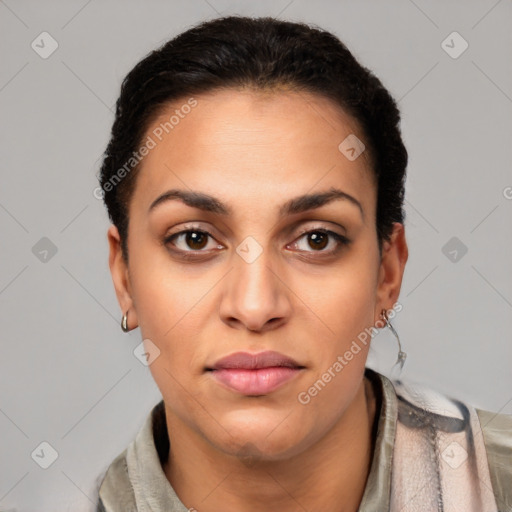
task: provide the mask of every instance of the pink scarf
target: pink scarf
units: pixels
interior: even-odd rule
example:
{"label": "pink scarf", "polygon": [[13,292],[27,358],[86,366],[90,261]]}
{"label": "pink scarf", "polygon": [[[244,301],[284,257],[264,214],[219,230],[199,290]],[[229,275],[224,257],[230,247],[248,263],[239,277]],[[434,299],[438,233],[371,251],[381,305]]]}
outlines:
{"label": "pink scarf", "polygon": [[418,384],[404,383],[399,380],[393,382],[398,399],[398,416],[392,467],[392,487],[390,512],[497,512],[498,508],[493,493],[483,436],[477,413],[473,407]]}

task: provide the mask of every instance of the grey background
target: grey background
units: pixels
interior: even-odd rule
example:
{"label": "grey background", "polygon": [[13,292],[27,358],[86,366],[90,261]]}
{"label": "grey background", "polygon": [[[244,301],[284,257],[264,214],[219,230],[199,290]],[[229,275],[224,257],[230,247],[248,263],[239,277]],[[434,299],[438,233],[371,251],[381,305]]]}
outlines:
{"label": "grey background", "polygon": [[[120,82],[133,65],[154,47],[201,20],[227,14],[270,15],[317,24],[336,33],[363,63],[375,72],[398,100],[403,116],[403,134],[409,153],[406,232],[410,251],[400,301],[405,308],[393,321],[409,357],[402,375],[489,410],[512,413],[512,236],[512,104],[511,41],[512,2],[508,1],[322,1],[284,0],[235,2],[226,0],[156,1],[0,1],[0,6],[0,127],[1,133],[0,242],[0,321],[2,328],[0,371],[0,510],[39,511],[94,510],[97,481],[113,459],[133,438],[160,395],[148,370],[132,353],[141,340],[139,329],[124,335],[119,327],[120,313],[109,273],[106,231],[109,225],[103,204],[93,196],[101,156],[108,139]],[[369,365],[387,375],[396,357],[396,344],[387,329],[373,339]],[[40,468],[30,455],[45,440],[58,452],[58,459],[47,469]],[[443,49],[442,42],[455,30],[470,44],[467,50],[455,60]],[[45,60],[30,45],[46,30],[60,46]],[[40,261],[49,245],[48,238],[57,250]],[[451,47],[461,48],[459,40],[448,42]],[[457,249],[457,261],[447,251]]]}

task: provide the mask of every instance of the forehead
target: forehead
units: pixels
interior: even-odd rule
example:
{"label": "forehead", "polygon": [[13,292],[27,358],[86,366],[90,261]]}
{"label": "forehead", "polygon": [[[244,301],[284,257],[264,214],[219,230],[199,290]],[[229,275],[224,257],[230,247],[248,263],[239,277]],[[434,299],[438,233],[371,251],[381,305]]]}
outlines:
{"label": "forehead", "polygon": [[374,179],[367,150],[353,161],[338,147],[346,140],[352,141],[354,136],[364,142],[364,136],[355,120],[346,114],[329,99],[311,93],[291,91],[267,92],[227,89],[185,98],[175,101],[160,112],[147,129],[144,140],[151,140],[152,148],[141,161],[136,187],[131,203],[135,208],[147,208],[155,197],[167,189],[176,187],[198,189],[220,197],[239,197],[250,191],[252,199],[268,201],[275,197],[280,203],[288,196],[299,195],[317,188],[340,187],[355,196],[371,210],[375,200]]}

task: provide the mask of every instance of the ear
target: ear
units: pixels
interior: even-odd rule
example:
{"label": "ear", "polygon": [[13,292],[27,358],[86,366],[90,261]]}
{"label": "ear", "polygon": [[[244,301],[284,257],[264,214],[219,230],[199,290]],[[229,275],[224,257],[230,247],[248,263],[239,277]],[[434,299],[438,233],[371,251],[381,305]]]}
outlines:
{"label": "ear", "polygon": [[117,227],[112,224],[108,230],[107,235],[109,246],[109,266],[117,298],[123,314],[129,311],[128,318],[128,328],[133,329],[138,326],[137,318],[131,291],[130,276],[129,278],[128,266],[123,258],[120,237]]}
{"label": "ear", "polygon": [[393,231],[389,241],[383,241],[382,253],[377,288],[375,317],[374,322],[381,319],[381,309],[390,310],[398,299],[400,292],[403,274],[408,257],[408,249],[405,237],[405,229],[402,223],[395,222],[393,225]]}

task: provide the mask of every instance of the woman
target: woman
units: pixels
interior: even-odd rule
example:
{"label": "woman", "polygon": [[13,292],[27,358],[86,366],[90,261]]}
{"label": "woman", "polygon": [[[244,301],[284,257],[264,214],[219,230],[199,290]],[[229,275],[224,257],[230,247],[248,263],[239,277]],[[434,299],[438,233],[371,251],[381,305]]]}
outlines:
{"label": "woman", "polygon": [[[189,511],[432,511],[508,511],[512,505],[511,417],[482,411],[419,386],[389,379],[365,366],[372,336],[402,309],[398,299],[408,252],[405,238],[403,203],[407,153],[401,138],[397,105],[376,77],[358,63],[344,45],[330,33],[306,25],[263,18],[226,17],[203,23],[179,35],[138,63],[124,80],[100,177],[101,190],[112,224],[108,232],[111,272],[126,332],[139,326],[144,342],[143,356],[163,396],[132,443],[109,466],[99,492],[99,511]],[[406,354],[399,352],[398,364],[402,365]]]}

